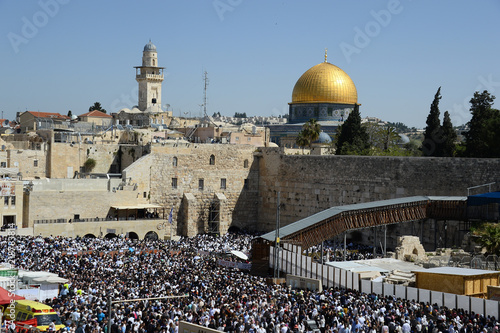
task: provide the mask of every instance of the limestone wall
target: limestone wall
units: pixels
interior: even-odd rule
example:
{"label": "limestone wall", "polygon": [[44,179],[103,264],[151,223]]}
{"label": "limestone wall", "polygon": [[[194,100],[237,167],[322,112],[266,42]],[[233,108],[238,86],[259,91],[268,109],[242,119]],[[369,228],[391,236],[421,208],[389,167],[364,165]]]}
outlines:
{"label": "limestone wall", "polygon": [[7,167],[18,168],[22,175],[23,179],[34,179],[35,177],[44,178],[46,177],[47,163],[47,151],[43,150],[19,149],[11,149],[6,152]]}
{"label": "limestone wall", "polygon": [[74,219],[76,214],[81,218],[104,218],[109,214],[111,205],[133,205],[138,203],[137,197],[137,193],[133,191],[121,190],[112,191],[113,187],[116,188],[119,180],[87,179],[80,179],[52,180],[40,180],[45,183],[35,183],[32,191],[26,193],[24,201],[25,205],[24,227],[33,227],[33,220]]}
{"label": "limestone wall", "polygon": [[261,209],[259,216],[259,226],[263,232],[273,230],[275,225],[276,193],[281,192],[281,222],[283,226],[333,206],[419,195],[450,196],[467,196],[467,187],[498,181],[500,177],[500,159],[433,158],[396,157],[332,156],[282,155],[279,148],[262,149],[262,156],[259,168],[260,175],[259,190]]}
{"label": "limestone wall", "polygon": [[68,237],[74,237],[78,236],[82,237],[88,234],[98,237],[105,237],[109,232],[117,235],[125,235],[132,232],[136,233],[139,239],[143,239],[147,232],[153,232],[157,234],[160,239],[164,239],[164,235],[168,235],[169,230],[167,229],[158,230],[158,224],[165,221],[159,220],[128,220],[126,221],[89,222],[64,223],[44,224],[36,224],[33,228],[33,234],[45,236],[58,235]]}
{"label": "limestone wall", "polygon": [[80,171],[80,168],[84,166],[85,161],[89,158],[96,160],[96,165],[92,172],[95,173],[120,173],[120,169],[129,165],[142,156],[144,152],[143,148],[132,145],[126,145],[123,147],[117,143],[109,144],[100,144],[76,143],[71,145],[67,143],[52,143],[50,151],[49,172],[50,178],[72,178],[75,172]]}
{"label": "limestone wall", "polygon": [[[150,157],[141,159],[125,170],[126,177],[138,182],[140,188],[147,183],[148,171],[150,170],[151,183],[150,192],[151,202],[164,206],[168,209],[174,206],[174,224],[178,234],[184,234],[189,230],[206,231],[207,226],[201,221],[206,221],[206,215],[210,204],[213,200],[217,200],[217,192],[225,195],[224,206],[221,212],[221,221],[232,221],[232,225],[256,229],[256,224],[258,213],[258,164],[254,155],[255,147],[247,145],[189,144],[174,144],[176,145],[154,146]],[[192,194],[197,201],[198,209],[190,208],[189,213],[198,210],[200,216],[186,216],[181,206],[182,199],[186,193]],[[190,227],[183,225],[189,221],[194,221],[189,223],[197,223],[197,227]],[[173,189],[172,182],[173,178],[177,179],[177,187]],[[221,179],[226,179],[225,188],[221,188]],[[200,189],[200,179],[202,179],[204,188]],[[212,154],[214,163],[210,164]],[[248,188],[244,187],[247,179]]]}

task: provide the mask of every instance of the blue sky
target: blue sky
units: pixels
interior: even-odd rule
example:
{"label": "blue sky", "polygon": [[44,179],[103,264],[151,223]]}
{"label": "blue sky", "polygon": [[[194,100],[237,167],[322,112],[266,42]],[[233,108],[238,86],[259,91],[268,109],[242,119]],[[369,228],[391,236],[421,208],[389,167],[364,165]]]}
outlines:
{"label": "blue sky", "polygon": [[328,47],[328,61],[343,69],[353,80],[357,88],[362,117],[370,116],[423,128],[436,89],[442,85],[441,115],[448,109],[456,126],[470,120],[468,101],[476,90],[488,90],[500,98],[500,31],[498,24],[500,0],[470,1],[426,1],[422,0],[358,1],[321,0],[299,1],[230,0],[138,1],[50,0],[30,1],[0,0],[0,58],[1,62],[0,107],[6,118],[14,119],[16,112],[25,110],[82,114],[97,100],[110,112],[137,104],[137,86],[134,67],[141,65],[142,49],[150,38],[157,47],[160,66],[166,67],[162,94],[163,104],[168,103],[176,116],[187,114],[198,116],[203,98],[203,70],[208,72],[208,112],[231,116],[236,112],[265,116],[286,114],[295,82],[309,68],[323,61],[324,49]]}

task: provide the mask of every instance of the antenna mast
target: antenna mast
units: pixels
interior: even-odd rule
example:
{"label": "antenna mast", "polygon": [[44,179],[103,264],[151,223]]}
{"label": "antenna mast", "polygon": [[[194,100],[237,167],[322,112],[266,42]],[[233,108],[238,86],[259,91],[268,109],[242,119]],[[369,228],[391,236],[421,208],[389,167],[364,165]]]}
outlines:
{"label": "antenna mast", "polygon": [[204,82],[204,92],[203,103],[203,107],[204,117],[208,119],[207,110],[207,87],[209,82],[208,78],[208,74],[205,70],[203,78]]}

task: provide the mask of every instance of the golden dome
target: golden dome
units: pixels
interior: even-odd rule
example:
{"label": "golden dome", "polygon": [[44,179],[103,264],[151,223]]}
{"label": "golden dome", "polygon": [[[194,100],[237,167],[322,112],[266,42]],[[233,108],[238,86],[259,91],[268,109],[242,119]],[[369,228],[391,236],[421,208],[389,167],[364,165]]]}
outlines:
{"label": "golden dome", "polygon": [[307,70],[297,81],[293,90],[292,97],[292,104],[297,103],[328,103],[357,104],[357,90],[352,80],[343,70],[336,66],[325,61]]}

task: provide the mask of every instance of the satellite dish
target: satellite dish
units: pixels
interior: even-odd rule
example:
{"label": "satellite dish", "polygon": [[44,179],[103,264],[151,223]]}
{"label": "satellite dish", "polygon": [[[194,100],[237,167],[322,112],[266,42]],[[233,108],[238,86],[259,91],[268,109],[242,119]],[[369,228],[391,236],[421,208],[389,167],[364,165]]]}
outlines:
{"label": "satellite dish", "polygon": [[7,128],[9,129],[6,129],[5,134],[14,134],[15,132],[15,130],[11,128]]}
{"label": "satellite dish", "polygon": [[76,115],[72,115],[71,118],[71,120],[75,120],[79,117]]}
{"label": "satellite dish", "polygon": [[1,125],[3,126],[1,127],[8,127],[10,123],[9,120],[7,120],[7,119],[3,121]]}

